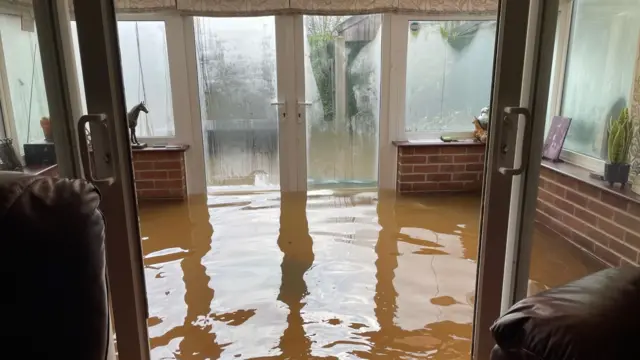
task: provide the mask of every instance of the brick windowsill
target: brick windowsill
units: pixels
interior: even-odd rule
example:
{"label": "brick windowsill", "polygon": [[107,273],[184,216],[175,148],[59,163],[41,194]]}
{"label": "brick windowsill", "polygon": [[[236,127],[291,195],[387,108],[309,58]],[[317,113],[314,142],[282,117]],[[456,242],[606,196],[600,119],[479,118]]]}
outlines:
{"label": "brick windowsill", "polygon": [[183,152],[189,149],[189,145],[184,144],[186,145],[173,145],[161,146],[153,147],[155,146],[150,146],[140,149],[132,149],[132,153],[147,152]]}
{"label": "brick windowsill", "polygon": [[588,170],[572,164],[561,162],[552,162],[547,160],[543,160],[541,166],[548,169],[567,176],[605,191],[633,202],[640,204],[640,196],[631,190],[631,184],[627,184],[623,189],[617,184],[612,188],[607,182],[590,177],[590,171]]}
{"label": "brick windowsill", "polygon": [[443,142],[439,140],[433,141],[397,141],[393,144],[398,147],[397,161],[398,167],[396,191],[400,193],[408,193],[463,192],[480,192],[482,185],[482,174],[484,167],[484,156],[485,148],[484,144],[470,141],[450,142]]}
{"label": "brick windowsill", "polygon": [[567,241],[606,264],[610,266],[633,265],[640,266],[640,207],[639,196],[631,192],[628,185],[625,189],[612,188],[604,182],[590,177],[588,171],[570,164],[543,161],[539,179],[536,218],[536,223],[553,231],[559,238]]}
{"label": "brick windowsill", "polygon": [[397,147],[421,147],[436,146],[440,147],[445,146],[484,146],[486,144],[475,141],[471,139],[467,140],[463,140],[455,142],[444,142],[438,139],[432,140],[396,140],[392,141],[392,144]]}
{"label": "brick windowsill", "polygon": [[187,195],[187,191],[185,161],[185,153],[189,145],[179,145],[181,146],[159,147],[149,147],[141,149],[132,149],[133,161],[133,166],[135,174],[135,182],[138,199],[185,199]]}

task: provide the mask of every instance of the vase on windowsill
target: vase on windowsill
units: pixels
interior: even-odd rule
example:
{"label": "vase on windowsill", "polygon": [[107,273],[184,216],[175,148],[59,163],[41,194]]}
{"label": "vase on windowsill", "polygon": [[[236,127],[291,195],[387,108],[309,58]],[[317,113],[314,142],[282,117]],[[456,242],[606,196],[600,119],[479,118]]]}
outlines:
{"label": "vase on windowsill", "polygon": [[40,125],[42,129],[45,140],[45,141],[50,142],[54,141],[53,140],[53,136],[51,126],[50,118],[48,117],[42,117],[40,120]]}
{"label": "vase on windowsill", "polygon": [[606,163],[604,171],[604,180],[609,183],[610,186],[612,186],[616,183],[620,183],[621,188],[625,187],[629,180],[630,164],[622,163]]}
{"label": "vase on windowsill", "polygon": [[629,108],[624,108],[619,115],[618,119],[610,121],[608,132],[607,146],[608,154],[608,162],[605,164],[604,179],[611,186],[619,182],[622,189],[629,181],[630,165],[627,161],[633,133],[633,126],[629,116]]}

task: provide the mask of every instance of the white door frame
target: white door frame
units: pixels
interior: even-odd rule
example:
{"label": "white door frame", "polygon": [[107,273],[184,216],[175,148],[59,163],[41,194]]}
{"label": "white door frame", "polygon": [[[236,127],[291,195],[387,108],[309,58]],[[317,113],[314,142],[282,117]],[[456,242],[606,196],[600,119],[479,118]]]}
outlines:
{"label": "white door frame", "polygon": [[[147,324],[148,311],[143,270],[143,260],[133,175],[131,150],[128,137],[125,102],[115,11],[113,0],[98,0],[90,2],[83,0],[75,0],[74,5],[88,113],[95,119],[106,118],[105,149],[101,149],[93,142],[94,155],[104,150],[108,157],[96,157],[96,162],[102,162],[110,173],[107,179],[97,179],[93,181],[102,194],[100,207],[107,223],[105,244],[107,257],[107,269],[115,329],[118,339],[118,358],[125,360],[150,360],[149,342]],[[83,169],[87,178],[94,177],[90,169]],[[81,151],[88,157],[86,146]],[[95,127],[104,129],[103,125]]]}
{"label": "white door frame", "polygon": [[278,134],[280,181],[280,190],[288,192],[299,191],[299,166],[298,159],[300,150],[297,138],[300,119],[297,115],[296,96],[296,73],[295,69],[297,52],[297,37],[294,30],[296,22],[295,16],[286,15],[282,16],[275,16],[276,32],[275,31],[276,47],[277,99],[273,99],[274,106],[278,109]]}
{"label": "white door frame", "polygon": [[[513,184],[513,176],[508,176],[500,172],[501,168],[518,168],[515,148],[524,144],[524,136],[516,139],[524,119],[522,115],[507,115],[506,107],[519,107],[523,105],[522,93],[526,62],[525,55],[529,28],[528,24],[530,4],[539,0],[501,0],[500,4],[494,64],[494,75],[491,111],[491,121],[484,173],[485,175],[482,198],[482,207],[476,288],[476,298],[473,331],[472,354],[474,360],[488,359],[494,344],[490,330],[491,326],[501,313],[504,270],[506,261],[512,258],[506,252],[508,232],[508,219],[512,210],[510,199],[512,191],[521,191],[519,184]],[[522,148],[522,153],[531,154],[530,149]],[[537,159],[534,154],[531,159]]]}

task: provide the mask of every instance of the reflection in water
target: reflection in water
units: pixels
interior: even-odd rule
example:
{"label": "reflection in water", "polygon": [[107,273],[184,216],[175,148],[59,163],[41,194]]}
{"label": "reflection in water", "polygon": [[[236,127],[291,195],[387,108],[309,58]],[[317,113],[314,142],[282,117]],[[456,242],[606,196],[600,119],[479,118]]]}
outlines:
{"label": "reflection in water", "polygon": [[277,299],[287,305],[289,312],[287,319],[287,327],[282,334],[278,347],[282,352],[282,357],[290,359],[304,359],[309,357],[311,353],[311,341],[305,334],[302,312],[304,305],[304,299],[309,292],[303,275],[310,269],[314,261],[313,246],[313,241],[309,233],[306,212],[306,193],[283,193],[281,199],[280,232],[278,239],[278,245],[283,254],[281,266],[281,282]]}
{"label": "reflection in water", "polygon": [[[273,193],[232,195],[190,199],[188,203],[142,203],[140,208],[150,313],[149,328],[153,359],[217,359],[237,358],[284,359],[339,358],[351,359],[410,358],[467,359],[470,351],[477,244],[479,199],[475,197],[396,198],[394,194],[319,191],[310,193],[284,194]],[[596,270],[597,266],[572,248],[553,243],[536,232],[531,274],[536,285],[542,288],[554,286]]]}

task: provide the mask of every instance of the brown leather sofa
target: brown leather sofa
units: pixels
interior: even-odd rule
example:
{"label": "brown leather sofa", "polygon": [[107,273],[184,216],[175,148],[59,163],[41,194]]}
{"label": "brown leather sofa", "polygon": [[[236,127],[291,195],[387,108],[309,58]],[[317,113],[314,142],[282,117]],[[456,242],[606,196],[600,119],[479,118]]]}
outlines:
{"label": "brown leather sofa", "polygon": [[640,359],[640,268],[632,267],[605,269],[604,270],[563,286],[546,291],[518,302],[492,326],[492,332],[497,345],[494,349],[491,360],[615,360]]}
{"label": "brown leather sofa", "polygon": [[0,236],[2,247],[2,260],[0,264],[1,313],[0,318],[0,347],[5,358],[26,359],[106,359],[110,350],[109,337],[109,311],[105,268],[104,219],[98,208],[100,196],[94,185],[82,180],[57,179],[33,176],[10,172],[0,172]]}

